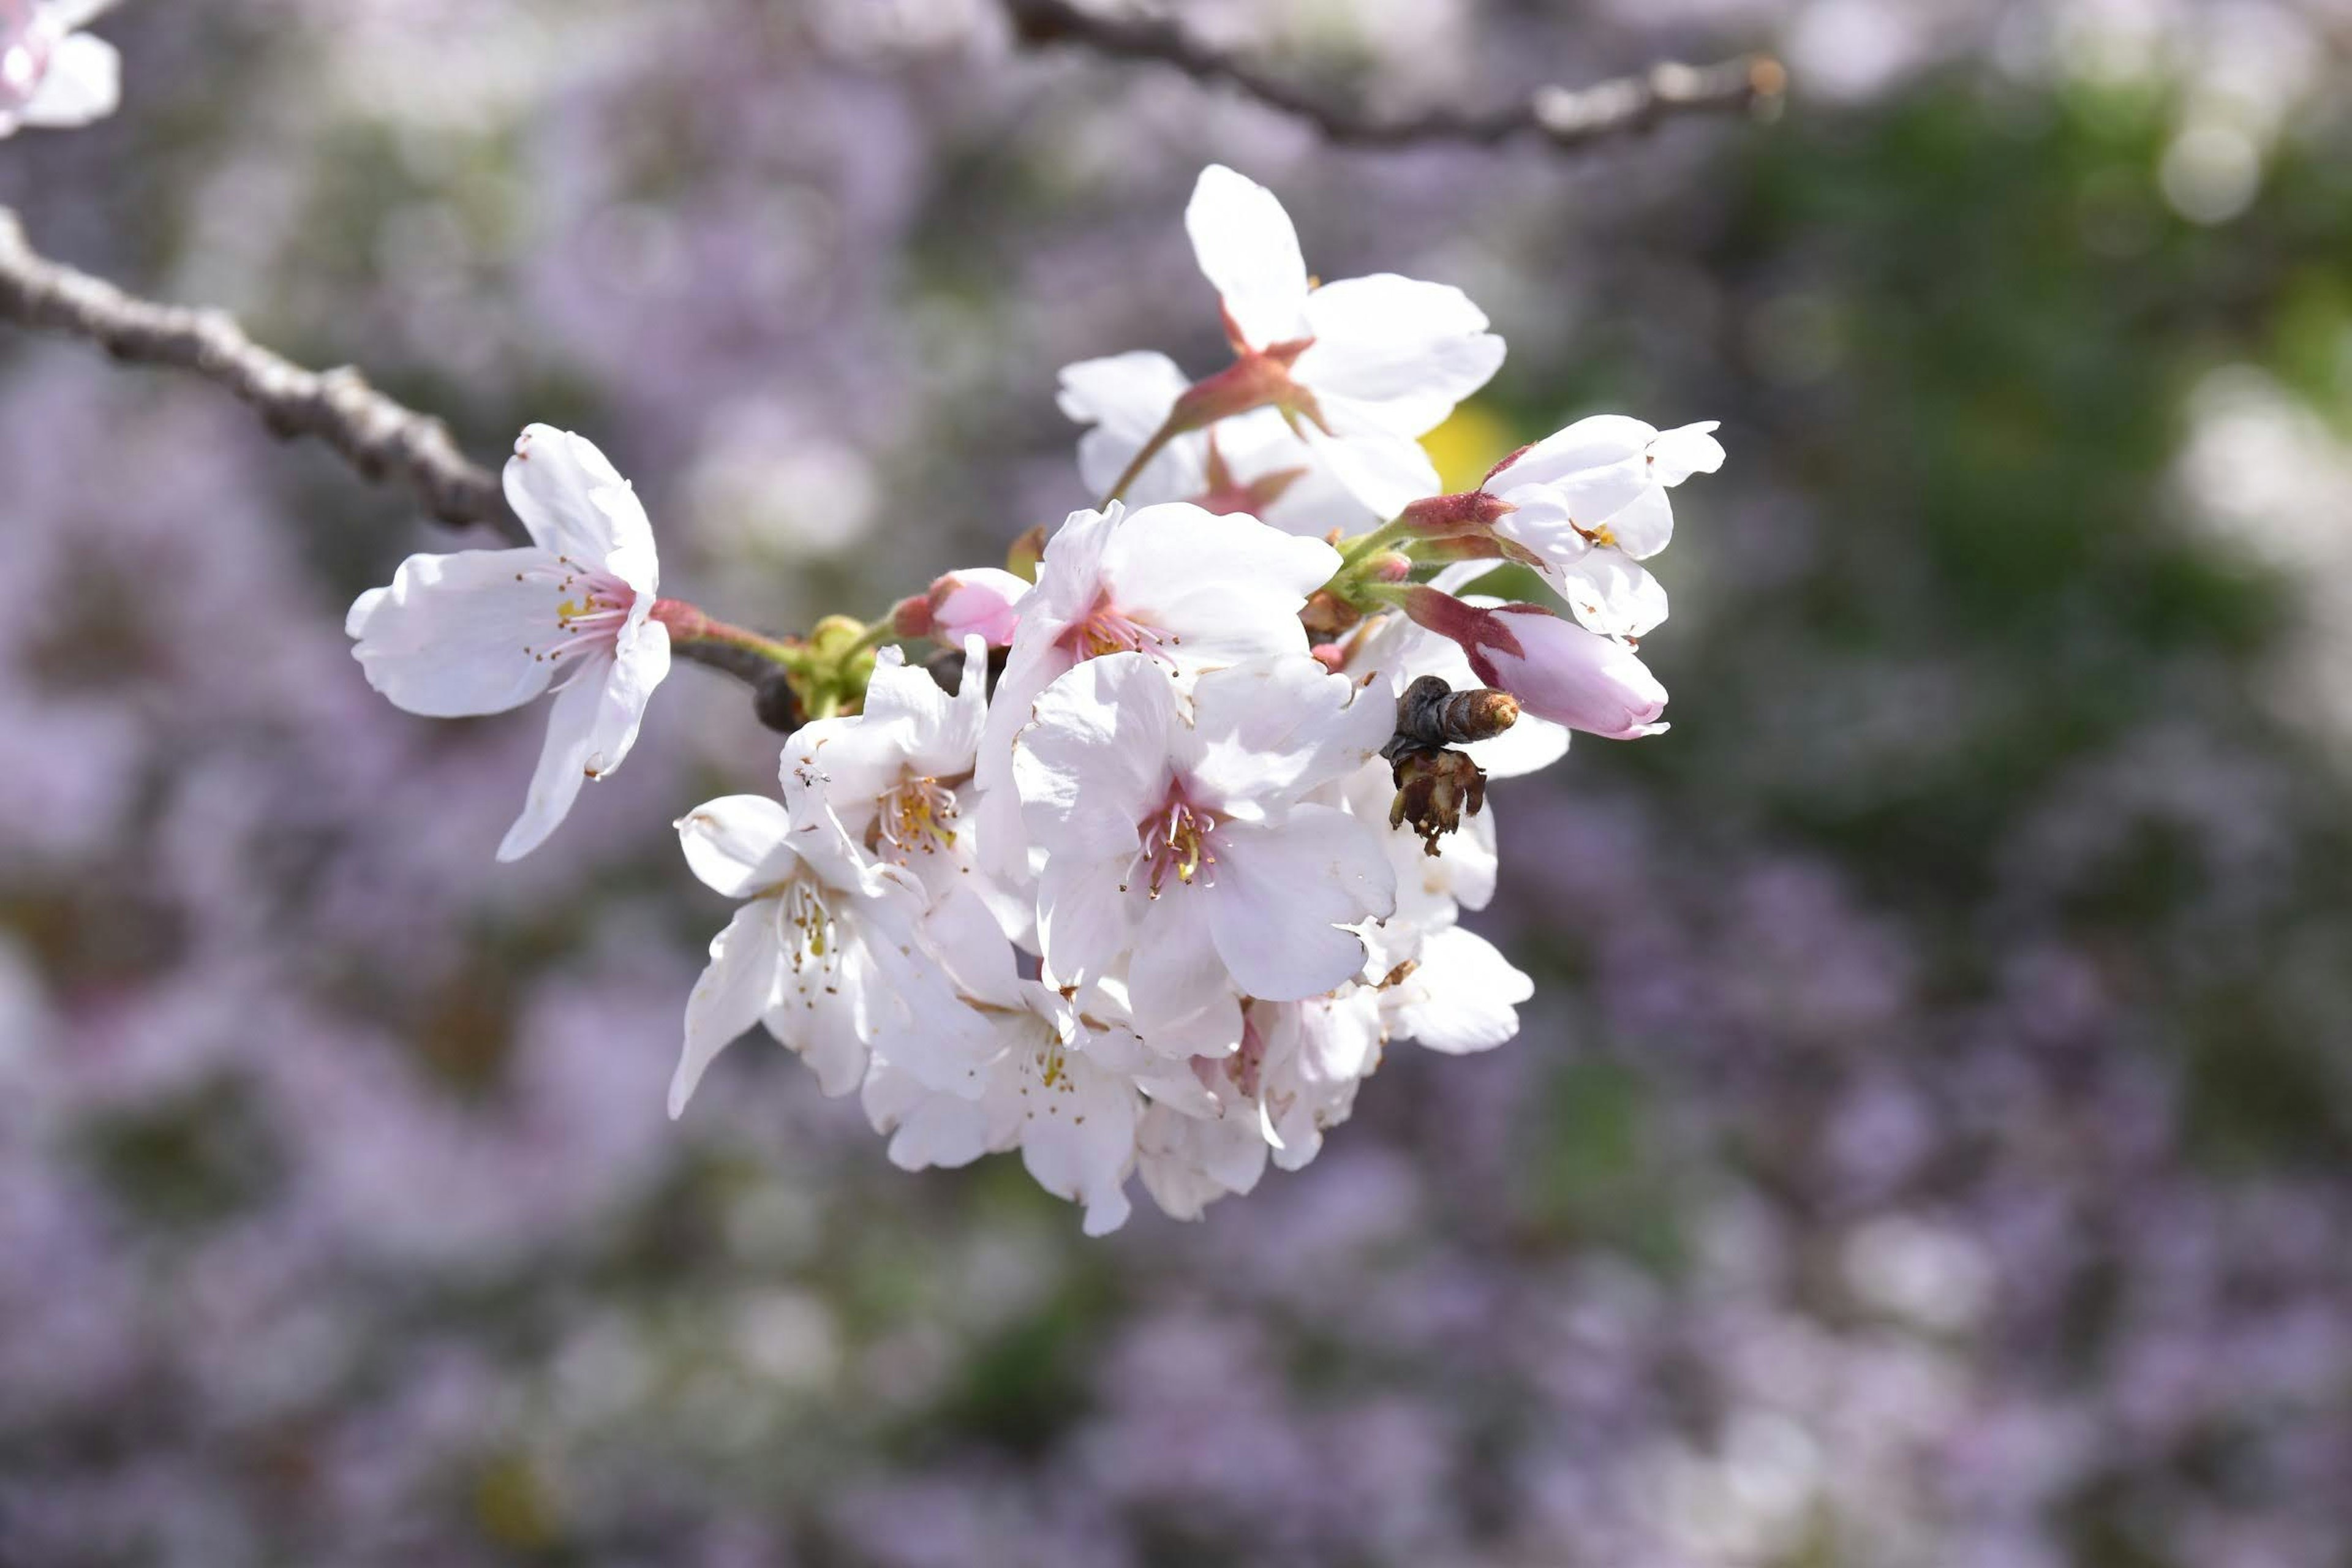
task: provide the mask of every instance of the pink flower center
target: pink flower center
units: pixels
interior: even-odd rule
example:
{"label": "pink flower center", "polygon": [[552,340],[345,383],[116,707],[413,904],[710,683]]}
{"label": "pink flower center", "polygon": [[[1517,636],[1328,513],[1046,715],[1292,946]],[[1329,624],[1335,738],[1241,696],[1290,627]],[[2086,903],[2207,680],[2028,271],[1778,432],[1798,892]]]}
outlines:
{"label": "pink flower center", "polygon": [[1059,646],[1081,661],[1121,652],[1135,651],[1158,656],[1161,645],[1177,640],[1165,632],[1130,616],[1115,606],[1107,594],[1099,596],[1087,616],[1069,626],[1058,640]]}
{"label": "pink flower center", "polygon": [[1219,819],[1214,813],[1193,805],[1179,793],[1172,793],[1164,807],[1139,826],[1142,840],[1137,860],[1121,891],[1143,880],[1153,899],[1160,897],[1171,877],[1178,886],[1213,886],[1216,857],[1213,832]]}
{"label": "pink flower center", "polygon": [[614,575],[582,566],[568,557],[559,557],[552,563],[515,574],[517,582],[551,582],[562,595],[543,642],[526,644],[525,652],[536,661],[565,662],[592,652],[612,649],[637,599],[636,590]]}

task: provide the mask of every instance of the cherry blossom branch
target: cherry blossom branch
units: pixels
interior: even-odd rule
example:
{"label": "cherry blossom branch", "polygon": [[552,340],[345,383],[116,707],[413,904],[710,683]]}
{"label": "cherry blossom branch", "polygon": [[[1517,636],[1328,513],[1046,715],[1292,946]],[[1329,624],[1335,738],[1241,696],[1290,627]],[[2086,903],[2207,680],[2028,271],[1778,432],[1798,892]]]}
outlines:
{"label": "cherry blossom branch", "polygon": [[[287,440],[308,437],[322,441],[370,481],[404,483],[434,519],[452,526],[488,525],[520,542],[529,537],[505,503],[499,477],[463,456],[442,421],[407,407],[376,390],[352,366],[314,373],[255,342],[227,312],[146,300],[34,250],[14,212],[0,206],[0,321],[96,342],[120,362],[182,368],[224,387],[257,411],[273,434]],[[752,649],[745,639],[772,643],[694,614],[710,635],[672,626],[672,651],[678,657],[734,676],[751,685],[763,721],[772,723],[790,711],[772,656]]]}
{"label": "cherry blossom branch", "polygon": [[1019,37],[1029,45],[1073,44],[1108,58],[1167,63],[1203,84],[1225,83],[1267,105],[1311,121],[1332,142],[1387,147],[1441,142],[1491,145],[1525,134],[1538,135],[1559,149],[1573,149],[1645,130],[1664,120],[1690,113],[1772,112],[1784,96],[1788,75],[1777,59],[1758,54],[1699,67],[1664,61],[1639,74],[1576,89],[1546,85],[1519,101],[1478,110],[1442,105],[1402,115],[1379,115],[1289,81],[1205,43],[1169,18],[1106,16],[1076,0],[1002,0]]}
{"label": "cherry blossom branch", "polygon": [[255,409],[273,434],[287,440],[308,437],[321,440],[371,481],[398,480],[413,490],[429,514],[448,525],[489,524],[520,540],[523,531],[504,505],[498,478],[463,457],[442,421],[412,410],[377,391],[352,367],[314,373],[253,342],[226,311],[163,304],[134,297],[104,280],[44,257],[31,247],[15,213],[0,207],[0,317],[29,330],[47,331],[95,342],[120,362],[181,367],[221,385]]}

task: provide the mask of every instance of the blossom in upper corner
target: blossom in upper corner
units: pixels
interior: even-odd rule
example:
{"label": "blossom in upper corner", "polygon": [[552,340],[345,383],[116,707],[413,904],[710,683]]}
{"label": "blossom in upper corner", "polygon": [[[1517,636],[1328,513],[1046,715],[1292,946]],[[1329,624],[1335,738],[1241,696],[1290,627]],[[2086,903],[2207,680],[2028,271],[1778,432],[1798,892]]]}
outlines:
{"label": "blossom in upper corner", "polygon": [[1696,472],[1717,472],[1725,458],[1711,421],[1662,432],[1639,419],[1601,415],[1581,420],[1502,461],[1486,478],[1484,489],[1511,509],[1493,524],[1495,533],[1526,550],[1589,629],[1609,636],[1642,637],[1664,618],[1666,595],[1639,563],[1664,549],[1673,533],[1673,511],[1666,491]]}
{"label": "blossom in upper corner", "polygon": [[111,46],[80,30],[110,6],[111,0],[0,0],[0,138],[23,126],[62,128],[84,125],[112,113],[119,102],[120,57]]}
{"label": "blossom in upper corner", "polygon": [[1632,739],[1664,732],[1669,726],[1661,721],[1668,693],[1626,642],[1593,633],[1539,606],[1519,604],[1476,605],[1433,588],[1415,586],[1401,595],[1402,605],[1415,622],[1460,644],[1478,681],[1517,697],[1526,713],[1607,739]]}
{"label": "blossom in upper corner", "polygon": [[1170,411],[1162,437],[1199,430],[1258,409],[1278,410],[1301,460],[1326,470],[1374,516],[1385,519],[1439,488],[1435,468],[1417,440],[1492,376],[1506,353],[1485,316],[1458,289],[1384,273],[1320,286],[1308,274],[1292,221],[1271,192],[1229,169],[1215,164],[1202,170],[1184,219],[1200,268],[1217,292],[1234,363],[1183,390]]}
{"label": "blossom in upper corner", "polygon": [[388,585],[360,595],[348,613],[346,629],[370,684],[404,710],[435,718],[505,712],[555,687],[544,746],[522,813],[498,848],[499,860],[516,859],[541,845],[569,812],[584,778],[601,778],[620,765],[634,743],[646,702],[670,667],[668,629],[651,616],[657,589],[657,562],[650,523],[632,488],[586,438],[541,425],[525,429],[503,474],[507,499],[535,542],[524,548],[410,556]]}
{"label": "blossom in upper corner", "polygon": [[1381,837],[1363,823],[1307,796],[1365,765],[1392,731],[1394,705],[1299,654],[1201,675],[1187,701],[1166,668],[1136,653],[1092,660],[1061,678],[1037,700],[1014,756],[1014,780],[1032,840],[1045,852],[1037,895],[1037,936],[1047,968],[1065,980],[1095,981],[1121,965],[1136,1031],[1155,1049],[1227,1050],[1239,1041],[1238,997],[1297,999],[1326,993],[1360,970],[1366,947],[1350,925],[1392,910],[1395,881]]}

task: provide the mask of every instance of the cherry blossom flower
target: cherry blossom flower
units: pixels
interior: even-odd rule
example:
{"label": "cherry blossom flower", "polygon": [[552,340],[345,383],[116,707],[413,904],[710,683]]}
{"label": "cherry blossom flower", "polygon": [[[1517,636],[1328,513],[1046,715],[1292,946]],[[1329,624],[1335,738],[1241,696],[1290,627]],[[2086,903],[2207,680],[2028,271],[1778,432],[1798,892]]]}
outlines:
{"label": "cherry blossom flower", "polygon": [[0,137],[9,136],[21,126],[62,128],[84,125],[112,113],[119,102],[120,59],[113,47],[80,30],[110,6],[112,0],[0,0]]}
{"label": "cherry blossom flower", "polygon": [[963,1166],[985,1153],[1018,1150],[1033,1178],[1048,1192],[1085,1206],[1085,1233],[1098,1237],[1121,1226],[1131,1210],[1123,1187],[1136,1163],[1136,1131],[1146,1109],[1138,1077],[1155,1070],[1113,996],[1091,987],[1062,986],[1017,976],[1009,945],[975,898],[945,905],[929,928],[942,963],[961,987],[970,1018],[985,1022],[989,1044],[968,1064],[963,1082],[944,1088],[877,1052],[865,1080],[862,1101],[877,1131],[889,1136],[888,1157],[904,1170]]}
{"label": "cherry blossom flower", "polygon": [[741,795],[708,802],[676,825],[689,868],[708,887],[745,902],[709,946],[709,962],[687,1003],[684,1048],[669,1090],[669,1115],[680,1116],[706,1070],[722,1049],[756,1023],[808,1062],[827,1095],[847,1095],[865,1080],[870,1055],[887,1052],[896,1068],[950,1093],[978,1094],[971,1066],[983,1051],[981,1023],[961,1004],[945,971],[919,943],[918,931],[927,906],[921,885],[911,873],[863,853],[827,805],[824,779],[788,763],[784,802]]}
{"label": "cherry blossom flower", "polygon": [[1378,836],[1335,806],[1307,802],[1306,795],[1362,766],[1389,737],[1394,708],[1302,657],[1271,659],[1200,676],[1188,705],[1166,668],[1133,652],[1089,662],[1061,678],[1038,699],[1013,760],[1020,801],[1034,840],[1046,853],[1037,897],[1038,940],[1049,969],[1066,979],[1093,980],[1126,958],[1125,980],[1138,1031],[1150,1043],[1163,1027],[1192,1039],[1183,1022],[1204,1016],[1219,1020],[1224,1040],[1238,1044],[1238,997],[1294,999],[1320,994],[1361,968],[1366,949],[1351,925],[1393,908],[1393,877]]}
{"label": "cherry blossom flower", "polygon": [[1725,459],[1711,421],[1662,432],[1642,421],[1619,416],[1597,416],[1576,423],[1507,458],[1488,475],[1484,488],[1513,509],[1493,525],[1496,534],[1527,549],[1588,629],[1605,635],[1639,637],[1666,617],[1665,593],[1638,563],[1664,550],[1672,537],[1673,513],[1666,491],[1696,472],[1715,473]]}
{"label": "cherry blossom flower", "polygon": [[1021,602],[1019,625],[993,699],[981,752],[980,781],[990,795],[982,831],[992,870],[1017,880],[1025,875],[1025,835],[1007,773],[1013,734],[1030,719],[1030,704],[1054,679],[1080,662],[1107,654],[1133,651],[1184,675],[1307,648],[1297,616],[1307,596],[1339,567],[1339,556],[1327,543],[1286,535],[1248,516],[1213,514],[1189,503],[1167,503],[1128,510],[1116,501],[1106,511],[1074,511],[1047,543],[1035,586]]}
{"label": "cherry blossom flower", "polygon": [[1360,1082],[1380,1066],[1384,1038],[1378,992],[1353,985],[1337,994],[1286,1003],[1253,1002],[1250,1012],[1267,1042],[1259,1089],[1274,1163],[1286,1171],[1304,1169],[1320,1151],[1324,1131],[1348,1120]]}
{"label": "cherry blossom flower", "polygon": [[1318,285],[1308,275],[1295,227],[1273,193],[1228,168],[1211,164],[1197,182],[1184,218],[1199,265],[1218,294],[1238,363],[1193,395],[1196,405],[1220,415],[1270,404],[1282,411],[1300,441],[1376,516],[1385,519],[1439,488],[1433,467],[1417,441],[1493,375],[1506,352],[1483,314],[1458,289],[1384,273]]}
{"label": "cherry blossom flower", "polygon": [[522,813],[497,850],[499,860],[514,860],[538,847],[568,814],[584,778],[602,778],[622,764],[635,742],[646,703],[670,668],[669,632],[651,616],[657,587],[657,561],[650,524],[632,488],[587,439],[541,425],[525,429],[503,474],[507,499],[535,542],[524,548],[410,556],[388,584],[360,595],[349,612],[345,627],[369,683],[405,711],[436,718],[506,712],[554,688],[545,744]]}
{"label": "cherry blossom flower", "polygon": [[785,750],[787,770],[799,769],[822,781],[823,796],[853,842],[876,858],[911,870],[934,896],[941,896],[971,874],[973,829],[965,817],[961,792],[970,784],[986,714],[986,651],[980,634],[967,637],[960,690],[950,698],[923,669],[908,668],[898,647],[880,649],[860,715],[811,722],[794,733]]}
{"label": "cherry blossom flower", "polygon": [[[1132,507],[1181,500],[1217,513],[1245,512],[1287,533],[1320,538],[1335,527],[1353,532],[1380,521],[1292,431],[1280,411],[1265,406],[1168,439],[1126,486],[1122,497]],[[1080,477],[1095,494],[1106,494],[1162,429],[1191,384],[1173,360],[1157,352],[1139,351],[1066,365],[1060,374],[1059,406],[1066,416],[1090,426],[1079,441]]]}

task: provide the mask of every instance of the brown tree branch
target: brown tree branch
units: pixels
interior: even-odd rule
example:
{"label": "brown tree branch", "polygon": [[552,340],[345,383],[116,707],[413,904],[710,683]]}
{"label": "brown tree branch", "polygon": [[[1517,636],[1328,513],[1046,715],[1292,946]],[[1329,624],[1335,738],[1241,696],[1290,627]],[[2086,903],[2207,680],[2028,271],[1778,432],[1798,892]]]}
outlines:
{"label": "brown tree branch", "polygon": [[1169,64],[1203,84],[1225,83],[1275,109],[1306,119],[1334,142],[1388,147],[1444,142],[1489,146],[1523,134],[1538,135],[1559,149],[1572,149],[1645,130],[1668,117],[1704,112],[1769,112],[1777,109],[1787,89],[1786,71],[1777,60],[1759,54],[1700,67],[1664,61],[1640,74],[1577,89],[1546,85],[1520,101],[1482,110],[1441,105],[1406,115],[1379,116],[1276,76],[1196,38],[1171,19],[1107,16],[1076,0],[1002,0],[1020,39],[1032,46],[1070,43],[1108,58]]}
{"label": "brown tree branch", "polygon": [[[488,524],[520,543],[530,537],[505,503],[499,476],[467,460],[439,419],[416,412],[376,391],[351,366],[313,373],[254,342],[226,312],[161,304],[131,296],[110,283],[44,257],[31,247],[15,213],[0,206],[0,321],[95,342],[121,362],[183,368],[223,386],[259,413],[268,427],[280,438],[313,437],[324,442],[370,481],[397,480],[412,489],[431,517],[453,526]],[[774,667],[720,641],[673,637],[673,653],[750,683],[761,718],[772,727],[790,728],[790,693],[777,694]]]}
{"label": "brown tree branch", "polygon": [[0,321],[95,342],[121,362],[180,367],[218,384],[255,409],[273,434],[287,440],[309,436],[326,443],[370,481],[397,480],[411,489],[429,514],[448,525],[489,524],[520,540],[523,531],[505,506],[498,476],[467,460],[440,420],[410,409],[375,390],[351,366],[313,373],[257,344],[224,311],[161,304],[130,295],[110,283],[44,257],[32,248],[15,213],[0,206]]}

